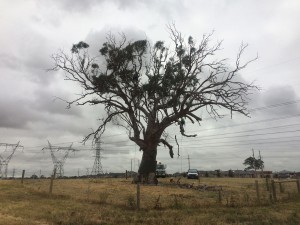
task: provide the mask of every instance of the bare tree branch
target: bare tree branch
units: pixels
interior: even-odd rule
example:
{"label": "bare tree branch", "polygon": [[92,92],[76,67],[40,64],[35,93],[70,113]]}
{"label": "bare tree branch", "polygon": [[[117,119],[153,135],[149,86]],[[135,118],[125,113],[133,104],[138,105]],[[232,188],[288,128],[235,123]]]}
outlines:
{"label": "bare tree branch", "polygon": [[162,143],[169,148],[169,153],[171,158],[173,158],[174,154],[173,150],[173,146],[169,144],[166,140],[162,139],[160,139],[160,143]]}
{"label": "bare tree branch", "polygon": [[[222,118],[219,108],[249,116],[247,108],[248,96],[252,91],[258,89],[254,84],[240,81],[239,74],[247,65],[257,59],[257,56],[250,60],[242,63],[242,56],[247,48],[247,44],[242,43],[239,49],[233,67],[227,64],[227,59],[219,59],[215,56],[221,49],[222,41],[211,44],[214,32],[204,35],[198,44],[191,36],[186,38],[178,31],[174,23],[167,26],[171,42],[167,48],[163,41],[158,41],[152,45],[146,40],[128,41],[125,34],[121,33],[119,39],[109,33],[105,42],[99,51],[101,55],[97,56],[90,56],[88,49],[89,45],[83,42],[73,45],[70,55],[62,51],[52,56],[54,63],[53,71],[61,70],[65,72],[67,80],[75,82],[82,87],[83,92],[71,101],[63,100],[69,105],[103,105],[106,113],[96,130],[86,136],[83,141],[87,141],[91,137],[95,137],[104,132],[107,124],[111,122],[129,131],[129,139],[138,145],[145,154],[145,160],[156,158],[157,144],[162,143],[169,148],[171,158],[174,154],[171,146],[166,139],[161,138],[165,129],[177,123],[180,129],[180,133],[185,137],[196,137],[196,134],[187,134],[181,119],[185,118],[193,123],[203,121],[198,114],[200,109],[205,109],[212,118]],[[100,57],[105,60],[100,67],[99,62]],[[179,157],[179,146],[175,135],[175,140],[177,144]]]}

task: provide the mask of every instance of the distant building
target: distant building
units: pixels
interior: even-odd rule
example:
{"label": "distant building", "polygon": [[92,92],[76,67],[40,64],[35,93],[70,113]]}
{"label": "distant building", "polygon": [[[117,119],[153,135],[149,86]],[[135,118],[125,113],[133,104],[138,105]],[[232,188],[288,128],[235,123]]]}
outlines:
{"label": "distant building", "polygon": [[297,173],[295,171],[291,171],[283,170],[282,171],[274,173],[274,177],[277,178],[281,179],[292,178],[297,177]]}

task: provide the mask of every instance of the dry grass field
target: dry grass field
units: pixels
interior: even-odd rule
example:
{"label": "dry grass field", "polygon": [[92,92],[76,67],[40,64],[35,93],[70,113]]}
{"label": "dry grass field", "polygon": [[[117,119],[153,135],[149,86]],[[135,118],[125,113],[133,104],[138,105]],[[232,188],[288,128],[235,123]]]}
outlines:
{"label": "dry grass field", "polygon": [[300,197],[295,183],[285,183],[282,189],[283,193],[279,193],[279,188],[277,185],[277,201],[270,199],[270,195],[266,188],[264,179],[259,179],[260,202],[257,198],[255,186],[255,179],[225,178],[204,178],[199,181],[182,178],[181,183],[188,183],[194,186],[203,185],[213,186],[222,185],[221,200],[218,191],[205,191],[179,187],[169,182],[170,178],[161,179],[158,186],[140,185],[140,210],[137,210],[136,199],[137,186],[131,183],[131,179],[101,179],[54,179],[53,194],[49,194],[50,179],[24,180],[23,184],[18,180],[0,180],[0,225],[41,225],[45,224],[70,225],[105,225],[114,224],[123,225],[136,224],[175,225],[214,224],[218,225],[233,224],[242,224],[247,225],[252,224],[265,225],[270,224],[295,225],[300,224]]}

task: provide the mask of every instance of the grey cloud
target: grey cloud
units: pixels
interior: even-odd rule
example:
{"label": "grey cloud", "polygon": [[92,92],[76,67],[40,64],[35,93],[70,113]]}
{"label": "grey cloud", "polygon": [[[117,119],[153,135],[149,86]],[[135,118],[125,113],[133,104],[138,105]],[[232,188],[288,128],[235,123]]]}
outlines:
{"label": "grey cloud", "polygon": [[31,134],[33,138],[44,140],[55,140],[55,142],[62,142],[62,140],[81,141],[85,135],[89,132],[83,124],[87,124],[87,119],[83,119],[71,117],[66,115],[60,115],[54,116],[50,114],[45,114],[43,120],[33,122],[28,125],[28,129],[32,130]]}
{"label": "grey cloud", "polygon": [[130,26],[123,28],[122,28],[115,26],[109,26],[111,27],[106,27],[103,29],[99,31],[92,31],[87,35],[86,40],[86,41],[90,46],[89,50],[91,54],[95,55],[99,55],[99,51],[101,47],[102,49],[102,44],[107,41],[106,39],[108,34],[110,34],[110,33],[116,37],[116,40],[121,40],[120,33],[124,33],[128,41],[133,41],[141,39],[146,39],[147,37],[145,32],[134,27]]}
{"label": "grey cloud", "polygon": [[52,2],[55,2],[58,6],[58,7],[63,9],[64,11],[71,12],[82,12],[80,13],[86,12],[90,10],[94,7],[101,4],[107,0],[88,0],[84,1],[80,0],[56,0]]}
{"label": "grey cloud", "polygon": [[129,147],[125,148],[121,149],[123,148],[116,148],[116,149],[103,146],[103,155],[107,157],[118,155],[125,155],[127,156],[130,151],[130,148]]}
{"label": "grey cloud", "polygon": [[33,43],[22,50],[20,57],[21,57],[24,65],[24,69],[27,73],[27,74],[33,82],[38,83],[42,85],[47,85],[55,81],[56,73],[47,73],[47,70],[53,68],[53,63],[50,57],[53,52],[54,47],[49,44],[45,45],[45,43],[52,43],[48,39],[42,36],[37,35],[34,39],[35,39],[34,43]]}
{"label": "grey cloud", "polygon": [[78,107],[72,107],[69,109],[67,109],[67,103],[62,100],[59,99],[55,96],[60,96],[67,99],[70,98],[68,94],[58,89],[57,90],[53,90],[40,88],[40,89],[36,90],[35,93],[35,100],[32,104],[33,108],[34,108],[39,111],[42,111],[47,112],[51,114],[59,114],[68,115],[81,116],[82,110],[82,108]]}
{"label": "grey cloud", "polygon": [[[54,0],[58,10],[62,10],[66,13],[88,13],[95,9],[99,10],[106,10],[105,8],[106,4],[114,4],[119,10],[132,12],[138,10],[143,10],[152,11],[153,15],[157,14],[168,21],[173,21],[175,17],[179,17],[184,19],[186,15],[184,9],[186,8],[184,3],[179,0],[173,0],[163,1],[155,0],[151,1],[143,0],[89,0],[85,1],[77,0]],[[43,7],[47,7],[44,4]],[[151,26],[155,26],[153,23]],[[58,23],[56,20],[54,22]]]}
{"label": "grey cloud", "polygon": [[140,6],[144,6],[155,11],[159,11],[160,14],[165,17],[169,17],[170,14],[171,16],[173,12],[179,13],[180,12],[182,13],[185,7],[181,0],[176,0],[163,1],[155,0],[149,1],[147,0],[115,0],[113,1],[117,4],[120,9],[125,10],[131,10],[134,8],[136,9],[140,7]]}
{"label": "grey cloud", "polygon": [[300,110],[299,103],[297,105],[296,101],[300,99],[299,98],[296,93],[294,89],[290,86],[273,86],[268,89],[265,93],[262,93],[261,98],[262,103],[266,106],[275,105],[283,103],[287,103],[291,102],[291,104],[284,104],[280,107],[272,108],[271,109],[263,113],[268,113],[268,114],[272,113],[272,115],[292,115],[299,114]]}
{"label": "grey cloud", "polygon": [[[18,97],[16,96],[12,97],[0,98],[0,104],[5,106],[0,111],[0,127],[15,128],[26,128],[29,122],[37,122],[41,121],[48,122],[55,120],[55,115],[64,115],[68,116],[71,115],[77,117],[77,118],[82,116],[81,112],[81,108],[75,107],[70,109],[66,109],[66,104],[61,101],[53,101],[54,98],[52,94],[56,94],[49,90],[43,89],[38,89],[35,94],[35,100],[30,100],[26,99],[20,96]],[[62,94],[63,96],[67,96],[66,94]]]}
{"label": "grey cloud", "polygon": [[32,82],[37,83],[44,85],[48,85],[55,80],[56,73],[47,73],[46,70],[51,68],[53,65],[50,57],[53,52],[54,46],[48,38],[29,28],[25,32],[23,28],[15,35],[18,40],[11,48],[4,47],[3,51],[0,55],[0,62],[1,70],[18,73]]}
{"label": "grey cloud", "polygon": [[121,10],[132,10],[133,8],[137,8],[141,6],[145,6],[149,8],[159,8],[161,4],[162,5],[164,6],[164,9],[173,8],[182,9],[183,4],[178,0],[174,2],[174,0],[170,1],[164,1],[164,2],[157,0],[150,1],[144,0],[90,0],[82,1],[80,0],[55,0],[56,4],[61,8],[66,11],[72,12],[76,11],[77,12],[86,12],[93,9],[93,8],[98,7],[103,4],[108,2],[112,2],[117,5],[117,7]]}
{"label": "grey cloud", "polygon": [[11,53],[8,54],[2,53],[0,55],[0,67],[3,68],[7,68],[11,70],[19,70],[21,67],[21,60],[17,57]]}
{"label": "grey cloud", "polygon": [[6,99],[0,98],[0,104],[6,106],[1,108],[0,113],[0,127],[13,128],[24,128],[27,124],[30,121],[34,121],[39,119],[39,116],[28,107],[28,103],[23,99]]}
{"label": "grey cloud", "polygon": [[[50,155],[50,153],[42,151],[42,148],[38,149],[33,150],[35,151],[29,150],[27,150],[25,145],[25,149],[22,151],[16,151],[14,155],[14,160],[16,161],[20,161],[27,162],[33,159],[34,158],[37,163],[39,163],[45,161],[49,161]],[[50,160],[51,162],[51,159]]]}
{"label": "grey cloud", "polygon": [[263,101],[266,105],[273,104],[277,104],[283,102],[296,100],[297,98],[296,92],[295,92],[291,86],[274,86],[270,88],[263,94],[262,99],[263,97]]}

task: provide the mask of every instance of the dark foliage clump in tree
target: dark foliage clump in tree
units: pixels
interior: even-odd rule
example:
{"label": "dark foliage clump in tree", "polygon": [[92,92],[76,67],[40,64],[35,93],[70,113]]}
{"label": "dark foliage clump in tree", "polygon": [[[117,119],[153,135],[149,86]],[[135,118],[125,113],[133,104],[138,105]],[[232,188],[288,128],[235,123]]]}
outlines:
{"label": "dark foliage clump in tree", "polygon": [[[150,175],[155,173],[157,149],[159,144],[167,145],[171,157],[173,157],[173,147],[165,137],[164,133],[167,128],[175,124],[179,126],[179,130],[182,135],[188,137],[195,137],[196,135],[186,133],[185,128],[186,120],[199,123],[202,119],[199,115],[199,109],[204,108],[212,117],[217,118],[221,117],[218,110],[222,108],[248,116],[247,105],[248,100],[247,96],[256,86],[242,82],[238,78],[238,74],[251,60],[241,64],[241,56],[247,45],[241,45],[234,66],[231,70],[224,59],[218,60],[214,55],[220,50],[221,42],[211,45],[210,41],[212,34],[204,35],[198,44],[189,36],[186,41],[174,26],[169,26],[170,35],[172,44],[168,47],[163,41],[158,41],[152,46],[147,40],[127,41],[126,36],[122,35],[118,40],[112,35],[107,35],[107,40],[99,50],[100,57],[92,57],[88,51],[89,45],[83,42],[73,45],[70,54],[61,52],[53,56],[55,65],[54,70],[65,70],[67,79],[80,84],[84,92],[78,98],[68,102],[69,106],[73,104],[82,105],[90,104],[95,105],[100,104],[105,107],[106,114],[96,130],[86,136],[85,141],[103,133],[107,124],[111,122],[128,130],[129,139],[138,145],[143,154],[138,174],[151,181]],[[99,58],[104,59],[104,63],[99,64]]]}
{"label": "dark foliage clump in tree", "polygon": [[228,177],[234,177],[234,172],[230,169],[228,172]]}
{"label": "dark foliage clump in tree", "polygon": [[264,167],[264,161],[260,159],[256,159],[256,158],[251,156],[251,157],[246,158],[243,164],[248,167],[245,168],[245,170],[255,170],[255,171],[259,169],[263,169]]}

